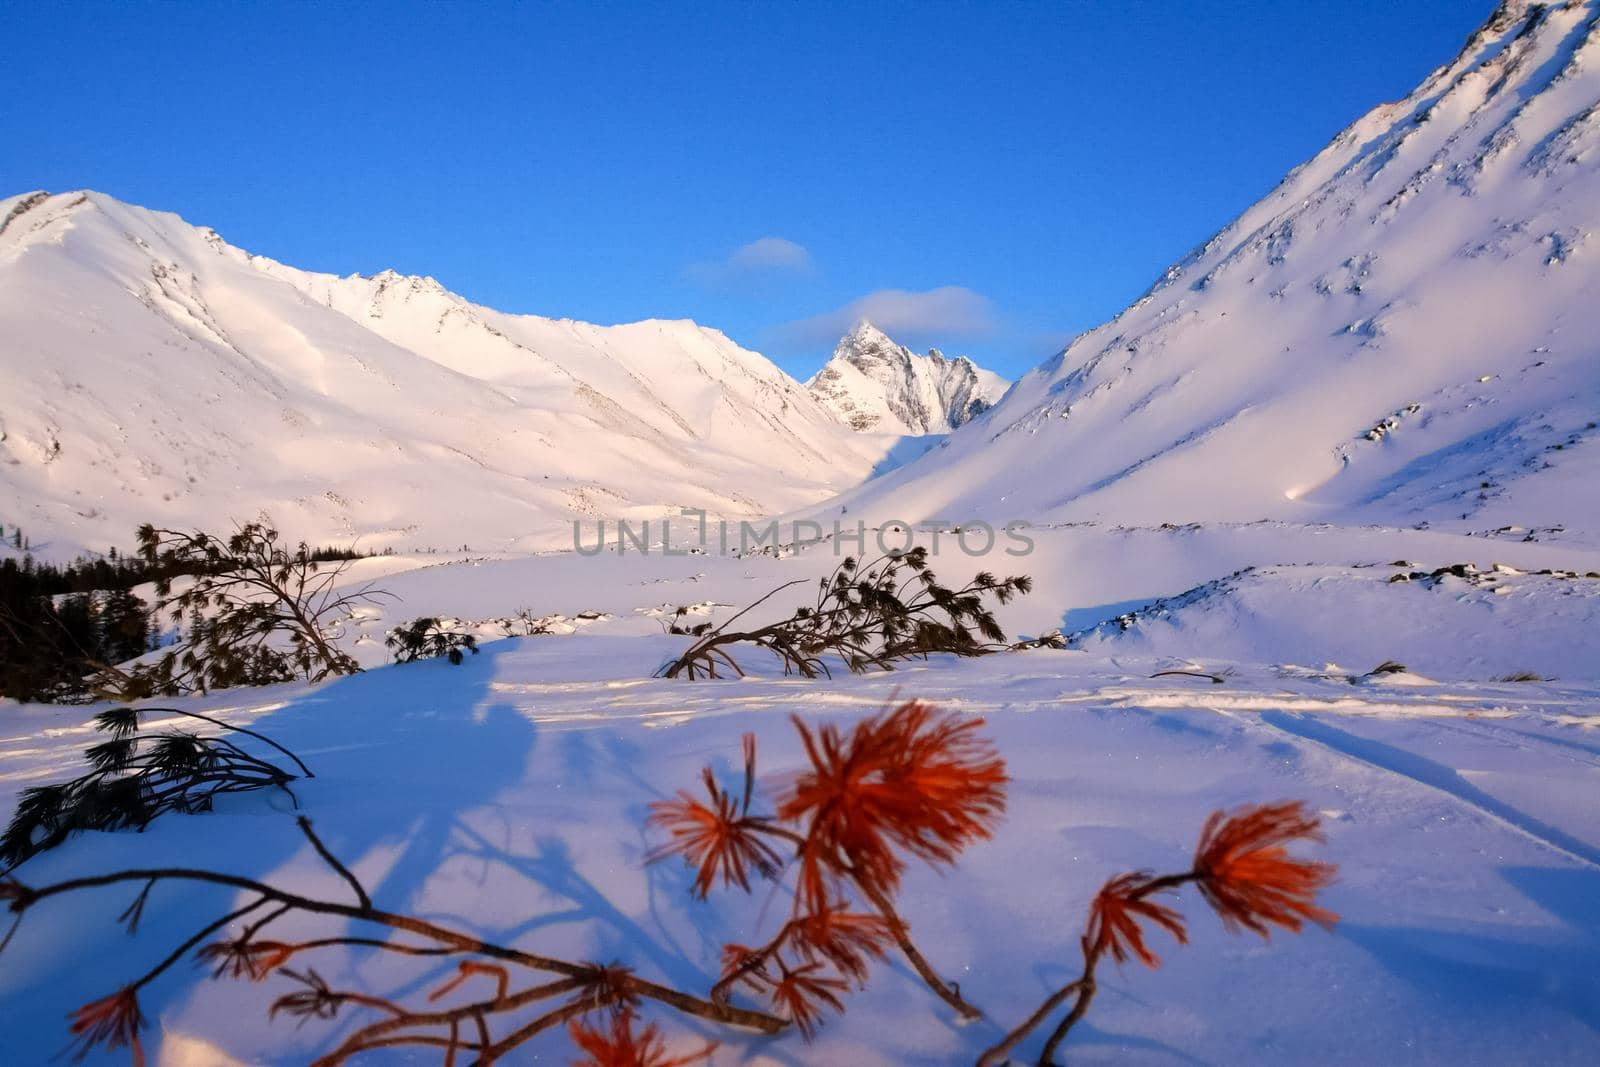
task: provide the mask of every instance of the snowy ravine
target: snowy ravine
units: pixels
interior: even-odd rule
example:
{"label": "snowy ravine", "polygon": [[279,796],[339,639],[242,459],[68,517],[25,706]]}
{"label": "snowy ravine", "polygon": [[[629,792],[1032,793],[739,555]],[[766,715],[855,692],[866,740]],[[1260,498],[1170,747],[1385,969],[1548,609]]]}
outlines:
{"label": "snowy ravine", "polygon": [[649,321],[611,327],[500,312],[470,303],[433,280],[384,272],[371,277],[307,273],[231,246],[215,232],[93,191],[0,198],[0,525],[26,528],[41,554],[61,560],[85,549],[128,548],[140,522],[222,528],[266,514],[279,528],[316,542],[361,537],[367,548],[537,548],[571,544],[571,519],[672,516],[687,506],[730,517],[749,517],[814,503],[860,481],[882,460],[893,438],[853,433],[776,366],[716,331],[685,321]]}
{"label": "snowy ravine", "polygon": [[892,340],[869,321],[863,321],[839,341],[831,358],[806,384],[819,403],[858,430],[917,435],[949,433],[991,408],[1010,384],[998,375],[979,367],[963,355],[949,360],[936,348],[921,356]]}

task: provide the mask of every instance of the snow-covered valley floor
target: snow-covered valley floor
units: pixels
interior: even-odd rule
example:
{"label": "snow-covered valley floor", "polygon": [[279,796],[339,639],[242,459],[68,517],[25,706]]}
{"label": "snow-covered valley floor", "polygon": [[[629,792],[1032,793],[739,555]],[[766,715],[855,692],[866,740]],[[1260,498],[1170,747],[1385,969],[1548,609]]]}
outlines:
{"label": "snow-covered valley floor", "polygon": [[[1600,1054],[1600,693],[1594,549],[1411,533],[1263,527],[1240,530],[1052,531],[1017,569],[1039,577],[1039,589],[1009,610],[1007,630],[1033,634],[1069,618],[1085,626],[1228,574],[1245,557],[1335,568],[1279,590],[1267,579],[1231,608],[1205,600],[1187,631],[1182,607],[1122,646],[1101,632],[1076,651],[1035,650],[964,661],[938,659],[887,674],[808,681],[771,676],[696,684],[648,677],[685,639],[659,633],[655,604],[740,604],[829,557],[795,560],[533,558],[467,561],[370,560],[357,568],[406,598],[372,615],[357,649],[375,669],[328,684],[231,691],[183,703],[265,731],[297,752],[317,775],[294,785],[302,810],[383,908],[406,910],[519,947],[581,960],[623,960],[645,976],[703,994],[715,979],[721,945],[769,933],[784,904],[770,890],[693,900],[680,862],[644,862],[658,838],[642,826],[650,803],[695,785],[702,764],[735,778],[741,732],[754,731],[769,785],[804,758],[788,717],[845,722],[909,696],[984,719],[1013,776],[1005,822],[950,872],[914,866],[900,901],[923,951],[989,1018],[961,1027],[896,956],[808,1044],[747,1035],[655,1010],[675,1048],[719,1039],[715,1064],[937,1065],[967,1063],[1074,974],[1085,908],[1102,881],[1124,870],[1184,868],[1207,813],[1245,803],[1301,799],[1322,815],[1328,841],[1315,852],[1341,870],[1323,902],[1342,917],[1335,929],[1261,939],[1227,934],[1191,890],[1177,900],[1190,920],[1191,945],[1157,944],[1164,967],[1107,966],[1097,1002],[1066,1045],[1069,1063],[1583,1063]],[[245,899],[228,889],[160,886],[132,940],[115,922],[136,891],[117,887],[31,911],[0,964],[0,1025],[7,1063],[41,1064],[67,1043],[65,1013],[135,977],[197,928]],[[143,833],[85,834],[28,861],[15,873],[28,885],[133,866],[200,865],[336,898],[344,888],[299,834],[284,797],[255,792],[205,816],[164,816]],[[290,987],[281,977],[256,985],[180,965],[142,994],[154,1064],[297,1064],[333,1048],[363,1014],[347,1008],[335,1023],[266,1018],[266,1004]],[[523,604],[605,614],[569,635],[492,641],[458,668],[441,661],[379,668],[383,626],[426,611],[480,618]],[[0,711],[0,807],[23,788],[78,774],[90,708],[5,705]],[[418,995],[454,974],[453,963],[334,952],[316,964],[330,983],[391,996]],[[1284,631],[1291,615],[1349,657],[1219,659],[1219,632]],[[1495,682],[1531,651],[1508,636],[1506,656],[1451,656],[1448,645],[1480,645],[1541,620],[1568,666],[1554,682]],[[1434,584],[1366,580],[1401,556],[1426,570],[1469,560],[1515,587],[1506,595],[1451,577]],[[574,1054],[564,1031],[550,1031],[519,1051],[513,1062],[568,1063]],[[1372,635],[1415,672],[1373,675],[1353,634]],[[1223,675],[1224,683],[1152,673],[1186,664]],[[1019,1064],[1036,1058],[1042,1034],[1020,1048]],[[1515,572],[1565,566],[1574,579]]]}

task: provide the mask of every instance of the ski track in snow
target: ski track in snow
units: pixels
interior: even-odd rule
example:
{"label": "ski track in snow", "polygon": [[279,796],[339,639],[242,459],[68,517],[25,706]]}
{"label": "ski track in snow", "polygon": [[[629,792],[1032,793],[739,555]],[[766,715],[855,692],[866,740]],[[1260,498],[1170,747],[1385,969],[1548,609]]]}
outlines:
{"label": "ski track in snow", "polygon": [[1493,797],[1464,780],[1456,769],[1380,741],[1366,739],[1305,714],[1268,711],[1259,716],[1258,721],[1283,733],[1324,748],[1343,757],[1442,792],[1474,810],[1514,829],[1568,857],[1600,869],[1600,850]]}

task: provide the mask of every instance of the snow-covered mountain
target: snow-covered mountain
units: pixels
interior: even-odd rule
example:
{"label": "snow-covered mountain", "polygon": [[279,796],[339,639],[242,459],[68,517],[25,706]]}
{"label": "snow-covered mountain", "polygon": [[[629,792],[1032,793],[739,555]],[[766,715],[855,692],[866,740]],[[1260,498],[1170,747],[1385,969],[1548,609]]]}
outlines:
{"label": "snow-covered mountain", "polygon": [[818,501],[861,480],[883,456],[881,443],[852,432],[768,360],[691,321],[649,321],[613,327],[501,313],[469,303],[429,278],[338,276],[303,272],[230,246],[215,232],[90,191],[0,199],[0,520],[52,554],[128,543],[139,521],[214,527],[268,513],[286,533],[318,539],[366,535],[367,546],[530,547],[571,542],[571,517],[637,518],[697,507],[725,517],[771,513]]}
{"label": "snow-covered mountain", "polygon": [[1171,267],[1144,298],[1022,379],[988,416],[917,461],[849,494],[851,516],[870,509],[908,519],[936,515],[1145,523],[1261,519],[1441,525],[1461,530],[1558,525],[1600,530],[1600,61],[1600,3],[1507,0],[1453,58],[1404,99],[1373,109],[1195,252]]}
{"label": "snow-covered mountain", "polygon": [[1010,384],[998,375],[978,367],[964,355],[949,360],[936,348],[921,356],[893,341],[870,322],[864,320],[840,340],[830,360],[806,384],[811,393],[822,405],[858,430],[913,435],[940,434],[956,429],[994,405]]}

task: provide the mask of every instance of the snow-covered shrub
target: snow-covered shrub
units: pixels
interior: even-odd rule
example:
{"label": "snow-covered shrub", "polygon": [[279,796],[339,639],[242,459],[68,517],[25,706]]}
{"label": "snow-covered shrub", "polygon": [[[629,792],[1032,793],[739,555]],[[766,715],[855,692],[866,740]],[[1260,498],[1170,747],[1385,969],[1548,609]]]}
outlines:
{"label": "snow-covered shrub", "polygon": [[[547,636],[557,632],[556,625],[563,620],[560,616],[551,615],[537,616],[531,608],[521,608],[509,616],[492,620],[508,637]],[[599,613],[586,613],[590,618],[599,617]],[[580,614],[579,618],[585,618],[584,614]]]}
{"label": "snow-covered shrub", "polygon": [[705,623],[686,625],[676,618],[668,632],[696,638],[689,648],[657,672],[660,677],[718,678],[721,665],[742,676],[743,672],[727,649],[736,644],[751,644],[778,655],[786,673],[810,678],[832,674],[823,657],[838,656],[852,673],[892,669],[895,661],[938,653],[972,656],[1007,650],[1006,637],[984,598],[1001,605],[1032,588],[1026,575],[1001,579],[982,571],[959,590],[941,586],[928,566],[926,548],[919,546],[907,552],[884,556],[862,567],[854,557],[846,557],[830,576],[819,579],[816,601],[773,623],[747,630],[730,630],[733,623],[782,590],[804,583],[801,579],[778,587],[715,628]]}
{"label": "snow-covered shrub", "polygon": [[392,651],[396,664],[402,664],[428,658],[446,658],[451,664],[458,665],[464,661],[463,651],[476,655],[479,651],[475,635],[448,628],[440,619],[433,617],[420,617],[390,631],[386,639],[386,646]]}
{"label": "snow-covered shrub", "polygon": [[174,623],[188,626],[183,642],[153,662],[128,671],[110,671],[98,681],[101,689],[124,699],[299,680],[313,681],[360,672],[359,664],[336,645],[337,627],[355,605],[388,595],[366,586],[350,592],[338,591],[339,580],[353,561],[344,559],[325,569],[303,542],[291,548],[279,543],[276,530],[252,522],[226,539],[202,532],[187,533],[144,526],[139,531],[139,555],[156,577],[157,610],[169,612]]}

